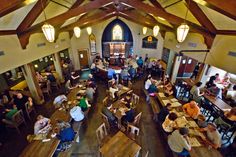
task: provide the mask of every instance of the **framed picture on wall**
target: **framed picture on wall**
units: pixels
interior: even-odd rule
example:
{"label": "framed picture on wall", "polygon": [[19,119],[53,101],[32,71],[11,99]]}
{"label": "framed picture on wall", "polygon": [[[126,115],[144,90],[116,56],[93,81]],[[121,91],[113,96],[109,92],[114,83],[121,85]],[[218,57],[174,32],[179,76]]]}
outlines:
{"label": "framed picture on wall", "polygon": [[157,38],[156,38],[153,36],[146,36],[148,37],[144,37],[142,40],[142,48],[152,49],[156,49],[157,48],[157,44],[158,42]]}
{"label": "framed picture on wall", "polygon": [[91,34],[89,37],[90,49],[91,55],[96,55],[96,39],[94,34]]}

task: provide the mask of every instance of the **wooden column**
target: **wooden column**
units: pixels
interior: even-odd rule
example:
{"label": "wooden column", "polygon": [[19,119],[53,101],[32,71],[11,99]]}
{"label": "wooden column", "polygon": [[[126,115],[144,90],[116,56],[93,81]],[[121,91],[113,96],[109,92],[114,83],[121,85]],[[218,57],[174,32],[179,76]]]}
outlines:
{"label": "wooden column", "polygon": [[57,53],[53,54],[53,60],[56,72],[58,73],[60,81],[62,84],[65,80],[62,72],[61,61],[58,51]]}
{"label": "wooden column", "polygon": [[44,97],[42,91],[36,78],[36,75],[34,67],[32,63],[27,63],[29,64],[25,64],[22,68],[23,73],[29,89],[32,96],[32,97],[37,104],[43,104],[44,102]]}

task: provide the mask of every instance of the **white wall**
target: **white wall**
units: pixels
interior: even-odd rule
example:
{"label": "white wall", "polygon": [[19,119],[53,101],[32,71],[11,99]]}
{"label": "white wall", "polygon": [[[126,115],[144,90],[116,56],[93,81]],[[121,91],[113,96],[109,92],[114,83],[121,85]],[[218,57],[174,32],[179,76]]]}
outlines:
{"label": "white wall", "polygon": [[[158,38],[158,44],[157,49],[143,49],[142,46],[142,38],[146,37],[148,35],[152,35],[152,30],[148,29],[148,31],[146,35],[142,35],[142,26],[139,25],[129,21],[123,18],[119,18],[127,24],[131,31],[133,38],[133,44],[134,54],[144,57],[146,53],[151,57],[161,58],[163,46],[163,39],[159,33]],[[78,57],[78,50],[81,49],[89,49],[89,42],[88,35],[86,29],[82,29],[82,33],[80,38],[77,39],[74,35],[71,40],[71,45],[74,61],[75,68],[78,69],[80,68]],[[116,18],[112,18],[108,20],[107,20],[96,25],[92,26],[92,33],[95,35],[96,39],[96,47],[97,51],[101,56],[102,52],[102,35],[104,30],[109,23],[115,19]]]}
{"label": "white wall", "polygon": [[[38,59],[49,55],[70,47],[69,36],[69,34],[65,32],[59,34],[58,40],[54,43],[51,43],[47,42],[43,34],[39,33],[31,35],[29,42],[29,43],[24,51],[21,47],[18,39],[16,35],[2,36],[0,36],[0,51],[4,51],[5,55],[1,56],[0,57],[0,73],[2,73],[14,68],[18,67],[31,62]],[[37,47],[38,42],[39,43],[46,43],[46,46],[41,47]],[[61,39],[66,39],[62,43]]]}

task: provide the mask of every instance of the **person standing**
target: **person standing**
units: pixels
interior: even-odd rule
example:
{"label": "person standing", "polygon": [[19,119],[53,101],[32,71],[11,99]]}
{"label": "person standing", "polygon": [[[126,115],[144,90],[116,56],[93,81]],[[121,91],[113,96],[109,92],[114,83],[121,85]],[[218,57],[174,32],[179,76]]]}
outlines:
{"label": "person standing", "polygon": [[190,78],[193,79],[193,76],[195,80],[197,76],[200,68],[201,63],[197,63],[197,65],[196,65]]}

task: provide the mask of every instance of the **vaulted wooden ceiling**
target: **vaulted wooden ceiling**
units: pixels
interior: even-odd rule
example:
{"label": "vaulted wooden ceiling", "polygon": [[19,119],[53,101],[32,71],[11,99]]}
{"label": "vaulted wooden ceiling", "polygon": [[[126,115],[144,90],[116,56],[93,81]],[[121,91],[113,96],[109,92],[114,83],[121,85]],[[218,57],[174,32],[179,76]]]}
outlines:
{"label": "vaulted wooden ceiling", "polygon": [[[96,24],[113,17],[121,17],[138,24],[151,28],[156,24],[160,26],[162,35],[164,36],[165,32],[176,32],[176,28],[184,21],[190,26],[190,31],[198,33],[204,37],[206,45],[210,48],[217,34],[226,35],[236,35],[236,8],[236,0],[227,0],[227,2],[222,0],[10,0],[0,0],[0,35],[9,35],[16,34],[18,37],[23,49],[27,46],[31,34],[41,32],[41,26],[46,22],[54,26],[56,30],[56,37],[61,32],[68,31],[73,34],[72,30],[76,25],[82,28]],[[47,20],[44,19],[43,10],[46,12]],[[185,16],[188,9],[189,10],[185,21]]]}

